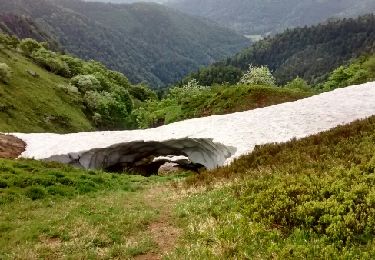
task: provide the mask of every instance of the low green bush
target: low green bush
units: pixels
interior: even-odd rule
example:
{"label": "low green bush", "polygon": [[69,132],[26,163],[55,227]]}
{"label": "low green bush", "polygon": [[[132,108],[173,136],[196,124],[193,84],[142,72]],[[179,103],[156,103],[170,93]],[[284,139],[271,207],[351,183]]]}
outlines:
{"label": "low green bush", "polygon": [[26,190],[25,195],[29,198],[33,200],[41,199],[45,197],[47,194],[46,190],[41,186],[31,186],[33,187],[28,187]]}
{"label": "low green bush", "polygon": [[49,163],[30,160],[21,160],[13,161],[0,159],[0,204],[7,204],[20,199],[28,198],[34,200],[40,200],[45,198],[62,197],[70,198],[74,196],[79,195],[106,190],[137,190],[141,187],[141,183],[146,180],[146,178],[134,176],[122,175],[118,175],[107,173],[100,171],[87,171],[56,163]]}
{"label": "low green bush", "polygon": [[341,126],[327,132],[302,139],[280,144],[270,144],[256,147],[252,153],[236,160],[231,165],[188,178],[185,184],[188,188],[205,185],[208,189],[221,183],[234,183],[225,187],[193,196],[187,201],[180,204],[179,213],[186,227],[185,244],[177,249],[174,257],[178,258],[185,254],[193,255],[197,258],[210,258],[241,259],[252,258],[267,259],[271,258],[290,259],[373,259],[375,255],[375,158],[374,150],[375,136],[375,116],[346,126]]}
{"label": "low green bush", "polygon": [[0,63],[0,81],[6,84],[8,84],[10,81],[12,75],[12,71],[10,67],[5,63]]}

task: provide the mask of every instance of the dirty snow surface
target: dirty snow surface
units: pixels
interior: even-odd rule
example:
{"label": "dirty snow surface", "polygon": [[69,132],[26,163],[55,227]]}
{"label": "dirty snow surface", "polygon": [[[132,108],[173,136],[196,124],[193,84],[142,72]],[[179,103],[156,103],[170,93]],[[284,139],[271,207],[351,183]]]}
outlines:
{"label": "dirty snow surface", "polygon": [[189,157],[192,162],[200,164],[209,168],[213,168],[230,163],[233,159],[250,152],[258,145],[274,142],[285,142],[293,138],[301,138],[327,130],[360,119],[375,115],[375,81],[366,84],[339,89],[297,101],[239,113],[212,116],[188,120],[152,129],[128,131],[88,132],[62,135],[54,134],[24,134],[18,133],[14,135],[26,142],[27,148],[21,157],[57,161],[87,168],[104,168],[119,164],[139,164],[154,157],[172,155]]}

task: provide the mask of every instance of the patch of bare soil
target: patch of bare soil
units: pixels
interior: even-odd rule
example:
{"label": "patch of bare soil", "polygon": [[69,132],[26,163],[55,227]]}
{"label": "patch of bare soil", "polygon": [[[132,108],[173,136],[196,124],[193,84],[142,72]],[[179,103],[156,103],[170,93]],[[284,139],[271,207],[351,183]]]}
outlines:
{"label": "patch of bare soil", "polygon": [[6,135],[0,134],[0,158],[14,159],[17,158],[25,151],[26,145],[22,140],[11,135]]}
{"label": "patch of bare soil", "polygon": [[159,212],[159,217],[157,220],[150,224],[148,229],[151,234],[153,240],[157,245],[158,249],[157,252],[150,252],[146,254],[135,257],[135,259],[140,260],[158,260],[162,259],[163,255],[173,250],[182,231],[175,225],[173,214],[173,209],[177,201],[176,197],[174,197],[174,190],[170,187],[165,185],[153,187],[145,193],[144,198],[145,202],[155,209]]}

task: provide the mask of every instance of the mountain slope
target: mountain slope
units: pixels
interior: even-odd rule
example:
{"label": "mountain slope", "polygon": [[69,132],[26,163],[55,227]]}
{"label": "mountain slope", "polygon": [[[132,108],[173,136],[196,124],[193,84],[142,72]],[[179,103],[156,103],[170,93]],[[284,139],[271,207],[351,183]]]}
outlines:
{"label": "mountain slope", "polygon": [[147,81],[154,86],[160,86],[174,82],[191,71],[202,65],[206,65],[236,52],[248,45],[248,41],[235,33],[204,20],[191,17],[159,5],[142,3],[130,5],[117,5],[101,3],[88,3],[76,0],[32,0],[18,0],[12,1],[0,0],[0,9],[2,13],[12,13],[29,16],[45,31],[53,36],[67,51],[85,59],[94,59],[102,62],[111,68],[123,72],[133,82]]}
{"label": "mountain slope", "polygon": [[58,49],[58,45],[57,40],[53,39],[51,35],[45,32],[31,19],[24,16],[17,15],[11,14],[2,14],[0,17],[0,32],[12,35],[22,39],[25,38],[32,38],[40,42],[47,42],[52,49]]}
{"label": "mountain slope", "polygon": [[[13,74],[9,84],[0,83],[0,131],[5,132],[17,131],[34,132],[42,132],[46,131],[59,132],[84,131],[93,129],[79,105],[74,103],[70,96],[58,89],[59,85],[67,84],[67,80],[48,72],[34,64],[18,53],[8,50],[1,49],[0,54],[0,63],[7,63],[11,69]],[[27,72],[27,70],[37,73],[38,77],[34,77]]]}
{"label": "mountain slope", "polygon": [[375,11],[375,2],[371,0],[270,0],[266,1],[262,0],[176,0],[169,3],[170,6],[190,14],[197,15],[211,19],[221,24],[245,34],[254,35],[280,32],[287,28],[315,24],[331,17],[352,17]]}
{"label": "mountain slope", "polygon": [[[350,18],[331,22],[310,27],[298,28],[286,31],[273,37],[269,37],[256,43],[250,47],[242,51],[233,57],[192,74],[186,81],[192,77],[197,79],[201,84],[208,85],[215,83],[227,82],[234,83],[241,75],[241,70],[244,71],[248,69],[249,64],[258,65],[268,65],[273,72],[279,84],[284,84],[298,76],[303,78],[313,84],[324,81],[330,71],[346,62],[363,54],[372,53],[375,51],[375,15],[367,15],[354,19]],[[238,77],[233,77],[234,73]]]}

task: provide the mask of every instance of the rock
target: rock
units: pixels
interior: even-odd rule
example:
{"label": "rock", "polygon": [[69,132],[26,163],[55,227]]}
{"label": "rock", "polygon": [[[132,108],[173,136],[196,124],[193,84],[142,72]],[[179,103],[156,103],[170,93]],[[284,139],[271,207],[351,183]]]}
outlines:
{"label": "rock", "polygon": [[0,158],[14,159],[19,157],[25,150],[26,144],[22,140],[11,135],[6,135],[0,134]]}
{"label": "rock", "polygon": [[[58,161],[90,169],[102,168],[107,169],[126,166],[145,167],[145,161],[153,170],[166,162],[164,161],[155,162],[153,158],[157,158],[161,156],[169,156],[169,162],[173,162],[170,156],[181,156],[190,161],[193,165],[202,166],[211,169],[230,163],[236,158],[251,152],[256,145],[277,142],[286,142],[293,138],[301,138],[331,129],[337,126],[375,115],[375,81],[357,86],[350,86],[297,101],[234,114],[212,116],[188,120],[151,129],[128,131],[77,133],[63,135],[53,134],[13,134],[27,144],[26,150],[21,157],[52,161]],[[182,160],[176,163],[183,164]]]}
{"label": "rock", "polygon": [[179,167],[179,165],[180,164],[176,163],[167,162],[159,167],[158,171],[158,175],[163,176],[170,175],[177,172],[185,170],[183,168]]}
{"label": "rock", "polygon": [[39,78],[39,74],[34,71],[30,70],[26,70],[26,72],[30,75],[35,78]]}

